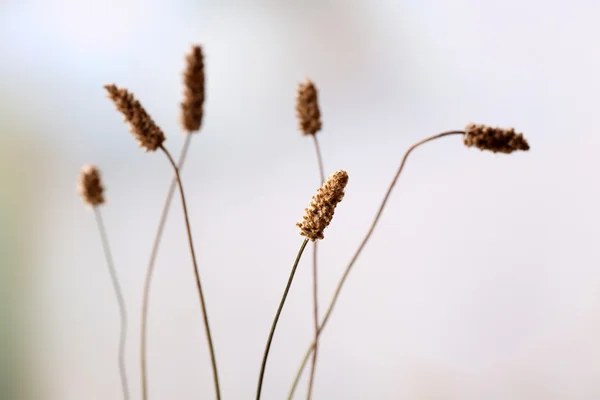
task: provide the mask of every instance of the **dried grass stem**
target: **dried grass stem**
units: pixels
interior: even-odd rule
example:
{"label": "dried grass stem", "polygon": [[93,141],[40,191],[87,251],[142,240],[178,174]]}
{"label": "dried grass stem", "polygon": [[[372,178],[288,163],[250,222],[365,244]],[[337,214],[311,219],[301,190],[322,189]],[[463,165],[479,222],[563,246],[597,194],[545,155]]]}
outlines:
{"label": "dried grass stem", "polygon": [[[403,169],[408,157],[414,149],[426,143],[442,137],[453,135],[464,135],[465,131],[448,131],[424,139],[411,146],[406,152],[403,157],[399,167],[390,184],[367,233],[346,268],[337,286],[329,306],[319,328],[318,337],[321,334],[328,321],[347,278],[353,266],[373,233],[391,194]],[[308,360],[315,347],[316,342],[314,340],[306,352],[303,360],[297,372],[295,379],[288,395],[288,399],[292,399],[298,383]]]}

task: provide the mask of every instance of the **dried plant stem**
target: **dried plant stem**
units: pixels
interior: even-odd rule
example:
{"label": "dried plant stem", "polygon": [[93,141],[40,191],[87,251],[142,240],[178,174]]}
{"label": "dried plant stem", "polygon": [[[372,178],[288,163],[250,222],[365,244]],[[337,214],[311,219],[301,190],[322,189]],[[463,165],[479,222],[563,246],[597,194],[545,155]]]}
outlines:
{"label": "dried plant stem", "polygon": [[123,394],[123,398],[127,400],[130,398],[125,361],[125,351],[127,331],[127,316],[125,303],[121,287],[119,283],[108,240],[108,237],[99,208],[94,206],[94,211],[98,228],[99,230],[107,264],[118,304],[120,315],[120,334],[118,356],[118,362]]}
{"label": "dried plant stem", "polygon": [[[346,268],[344,273],[339,281],[327,311],[319,328],[318,337],[321,334],[334,308],[343,286],[354,264],[370,238],[381,216],[389,198],[405,165],[406,160],[413,150],[426,143],[439,138],[452,135],[464,135],[465,131],[448,131],[424,139],[412,145],[406,152],[403,157],[399,167],[383,199],[367,233]],[[288,400],[292,399],[297,386],[310,355],[315,347],[315,342],[314,340],[306,352],[303,360],[298,370],[294,381],[288,395]]]}
{"label": "dried plant stem", "polygon": [[275,330],[281,313],[293,280],[300,259],[309,239],[307,237],[303,242],[297,255],[290,274],[288,281],[271,327],[263,357],[259,376],[256,399],[260,399],[265,370],[267,360]]}
{"label": "dried plant stem", "polygon": [[[315,343],[310,374],[307,398],[309,400],[313,397],[312,396],[318,351],[319,318],[318,309],[318,267],[317,269],[318,261],[318,241],[315,241],[313,245],[313,306],[315,337],[314,342]],[[321,185],[324,183],[325,179],[323,163],[318,140],[317,135],[313,134],[312,136],[314,141],[319,171],[320,175]]]}
{"label": "dried plant stem", "polygon": [[184,214],[189,245],[194,269],[195,279],[200,301],[208,344],[210,352],[216,396],[217,400],[221,399],[220,389],[214,348],[207,313],[205,301],[200,279],[197,262],[194,249],[191,230],[186,202],[182,183],[177,165],[168,151],[162,144],[160,147],[167,157],[173,168],[176,176],[181,197],[183,210]]}
{"label": "dried plant stem", "polygon": [[314,141],[317,159],[318,166],[320,175],[321,183],[322,185],[325,181],[325,177],[323,163],[320,148],[318,139],[315,133],[314,135],[310,135],[312,136]]}
{"label": "dried plant stem", "polygon": [[[163,232],[169,212],[172,199],[178,182],[176,174],[172,180],[168,190],[161,214],[158,227],[155,235],[150,257],[146,272],[143,291],[142,309],[141,316],[142,320],[141,325],[141,336],[140,345],[141,367],[142,393],[142,399],[147,400],[147,361],[146,357],[147,339],[147,326],[149,299],[151,284],[156,260]],[[180,172],[184,165],[186,156],[191,142],[192,134],[187,134],[180,154],[177,168]]]}

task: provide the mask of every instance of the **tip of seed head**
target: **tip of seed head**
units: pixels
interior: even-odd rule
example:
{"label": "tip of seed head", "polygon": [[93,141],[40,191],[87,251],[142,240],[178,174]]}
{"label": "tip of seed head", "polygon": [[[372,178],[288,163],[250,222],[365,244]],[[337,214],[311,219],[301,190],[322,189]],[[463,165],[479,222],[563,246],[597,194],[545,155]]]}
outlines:
{"label": "tip of seed head", "polygon": [[123,114],[125,122],[129,123],[130,131],[138,143],[138,145],[148,151],[154,151],[161,146],[166,139],[163,132],[156,124],[137,99],[127,89],[119,88],[113,84],[108,84],[103,86],[106,89],[108,97],[115,105],[117,110]]}
{"label": "tip of seed head", "polygon": [[186,57],[186,68],[184,72],[184,98],[181,104],[181,122],[184,130],[190,133],[198,131],[201,126],[203,118],[203,109],[205,98],[205,77],[203,55],[202,48],[198,45],[193,45],[190,52]]}
{"label": "tip of seed head", "polygon": [[530,148],[528,143],[521,133],[516,133],[514,128],[503,128],[495,127],[479,124],[470,123],[465,127],[464,144],[468,147],[476,147],[483,151],[490,151],[496,153],[503,153],[508,154],[517,151],[528,151]]}
{"label": "tip of seed head", "polygon": [[91,207],[97,206],[102,204],[105,202],[104,195],[104,190],[101,179],[100,173],[96,166],[89,164],[85,164],[80,170],[78,180],[77,190],[85,204]]}
{"label": "tip of seed head", "polygon": [[305,135],[313,135],[320,131],[322,127],[320,110],[318,103],[318,92],[313,82],[307,78],[305,82],[300,84],[297,89],[296,108],[296,112],[299,123],[299,130]]}
{"label": "tip of seed head", "polygon": [[335,209],[338,203],[341,202],[344,196],[344,190],[348,182],[348,175],[346,171],[342,170],[338,170],[331,175],[318,190],[316,194],[313,196],[309,207],[305,209],[305,214],[302,220],[296,224],[300,229],[300,235],[304,236],[312,241],[318,240],[324,238],[324,231],[330,223],[333,217]]}

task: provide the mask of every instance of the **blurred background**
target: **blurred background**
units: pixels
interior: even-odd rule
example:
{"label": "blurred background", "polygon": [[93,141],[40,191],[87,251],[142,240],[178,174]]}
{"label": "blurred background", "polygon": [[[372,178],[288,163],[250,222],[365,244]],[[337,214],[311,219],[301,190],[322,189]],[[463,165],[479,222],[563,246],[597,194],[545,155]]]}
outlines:
{"label": "blurred background", "polygon": [[[592,0],[560,1],[323,0],[287,1],[3,0],[0,4],[0,391],[1,399],[86,400],[122,398],[117,367],[118,312],[93,215],[76,195],[76,177],[83,163],[94,163],[102,170],[108,202],[102,209],[130,315],[127,358],[132,398],[139,398],[139,327],[142,284],[151,244],[172,171],[164,155],[140,151],[101,86],[112,82],[132,90],[167,134],[167,148],[177,155],[185,138],[179,125],[184,57],[193,43],[204,46],[208,90],[203,128],[193,139],[183,176],[215,343],[224,399],[253,399],[267,333],[301,240],[295,225],[320,183],[312,140],[299,134],[294,108],[296,86],[308,76],[318,85],[323,126],[319,135],[326,173],[345,168],[351,177],[346,194],[320,248],[320,300],[324,309],[344,268],[365,233],[406,148],[419,139],[472,122],[516,128],[529,139],[532,151],[506,156],[463,147],[460,137],[443,138],[413,152],[375,233],[356,264],[321,341],[314,399],[600,399],[600,212],[598,95],[600,63],[600,4]],[[192,399],[213,397],[211,370],[180,205],[176,195],[158,261],[151,298],[149,326],[149,391],[151,399]],[[276,333],[265,377],[263,399],[284,399],[312,334],[311,257],[308,251],[301,263]],[[295,398],[306,397],[307,373]]]}

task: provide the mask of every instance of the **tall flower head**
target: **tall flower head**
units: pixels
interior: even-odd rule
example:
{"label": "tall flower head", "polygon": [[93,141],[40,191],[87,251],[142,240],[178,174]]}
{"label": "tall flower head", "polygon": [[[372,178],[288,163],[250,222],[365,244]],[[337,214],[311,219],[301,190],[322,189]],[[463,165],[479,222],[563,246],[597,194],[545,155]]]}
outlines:
{"label": "tall flower head", "polygon": [[318,95],[316,87],[309,78],[305,82],[300,84],[297,91],[296,107],[296,111],[299,122],[299,130],[305,135],[313,135],[320,131],[322,127],[320,111],[318,103]]}
{"label": "tall flower head", "polygon": [[120,88],[113,84],[109,84],[104,86],[108,93],[108,97],[113,101],[118,111],[122,113],[126,122],[130,125],[130,130],[140,147],[142,147],[147,151],[154,151],[161,146],[166,139],[163,132],[156,124],[139,102],[128,90]]}
{"label": "tall flower head", "polygon": [[305,209],[305,214],[302,221],[296,224],[300,229],[300,234],[313,241],[324,238],[323,232],[330,223],[333,217],[335,209],[338,203],[341,202],[344,196],[344,190],[348,181],[348,173],[342,169],[333,173],[325,182],[313,197],[309,207]]}
{"label": "tall flower head", "polygon": [[205,97],[205,80],[203,56],[202,48],[197,45],[192,47],[191,51],[186,58],[186,68],[184,72],[184,99],[181,105],[181,119],[183,127],[188,133],[194,132],[200,129],[203,117],[203,108]]}
{"label": "tall flower head", "polygon": [[92,207],[103,204],[105,201],[103,192],[104,190],[101,179],[100,173],[96,166],[87,164],[81,168],[78,179],[78,194],[83,198],[84,203]]}
{"label": "tall flower head", "polygon": [[528,151],[530,147],[527,141],[521,133],[516,133],[514,128],[505,129],[496,127],[492,127],[484,125],[471,123],[466,126],[465,131],[464,142],[467,147],[476,147],[482,150],[491,151],[495,153],[499,152],[508,154],[519,150],[524,151]]}

